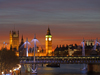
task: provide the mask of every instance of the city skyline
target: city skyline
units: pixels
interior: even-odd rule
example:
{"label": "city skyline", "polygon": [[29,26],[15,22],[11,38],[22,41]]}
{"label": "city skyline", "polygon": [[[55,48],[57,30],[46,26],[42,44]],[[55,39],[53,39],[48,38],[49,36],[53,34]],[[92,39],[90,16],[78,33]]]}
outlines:
{"label": "city skyline", "polygon": [[30,42],[34,37],[34,34],[36,34],[37,39],[40,41],[43,46],[45,46],[45,36],[47,31],[48,25],[50,29],[51,30],[53,47],[54,49],[57,45],[76,44],[80,44],[83,39],[96,39],[96,38],[100,39],[100,8],[99,10],[100,5],[100,1],[98,0],[41,0],[43,1],[39,0],[18,0],[16,1],[12,0],[6,1],[8,0],[0,0],[0,46],[1,44],[0,49],[3,45],[4,40],[5,42],[9,43],[9,36],[10,30],[14,30],[14,26],[16,31],[20,30],[19,31],[20,37],[20,40],[23,34],[24,40],[25,42],[27,37],[28,38]]}

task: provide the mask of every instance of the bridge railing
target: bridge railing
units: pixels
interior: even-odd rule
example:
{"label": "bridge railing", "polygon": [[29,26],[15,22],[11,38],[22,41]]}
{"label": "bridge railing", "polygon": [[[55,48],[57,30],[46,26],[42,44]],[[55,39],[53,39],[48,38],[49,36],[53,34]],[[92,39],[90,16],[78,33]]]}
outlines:
{"label": "bridge railing", "polygon": [[36,60],[35,62],[30,60],[28,61],[20,61],[21,64],[41,64],[54,63],[67,64],[83,64],[94,63],[95,64],[100,63],[100,60],[70,60],[72,59],[68,60],[58,60],[54,59],[56,60],[48,59],[44,59],[46,60]]}
{"label": "bridge railing", "polygon": [[[40,56],[36,57],[36,60],[100,60],[100,56],[68,56],[64,57],[60,56]],[[30,61],[28,60],[33,60],[33,57],[19,57],[20,60],[25,60]]]}

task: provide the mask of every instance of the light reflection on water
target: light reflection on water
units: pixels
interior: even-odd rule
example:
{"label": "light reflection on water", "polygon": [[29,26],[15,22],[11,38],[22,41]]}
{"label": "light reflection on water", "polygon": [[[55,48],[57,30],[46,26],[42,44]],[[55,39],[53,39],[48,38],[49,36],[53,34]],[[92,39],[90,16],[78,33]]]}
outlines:
{"label": "light reflection on water", "polygon": [[[50,68],[52,67],[46,67],[46,65],[43,65],[43,68],[42,65],[38,64],[40,65],[38,65],[37,74],[24,73],[26,72],[22,71],[22,74],[20,75],[100,75],[100,74],[87,74],[87,71],[85,70],[83,71],[79,70],[83,68],[83,64],[61,64],[60,67]],[[22,69],[24,70],[26,69]]]}

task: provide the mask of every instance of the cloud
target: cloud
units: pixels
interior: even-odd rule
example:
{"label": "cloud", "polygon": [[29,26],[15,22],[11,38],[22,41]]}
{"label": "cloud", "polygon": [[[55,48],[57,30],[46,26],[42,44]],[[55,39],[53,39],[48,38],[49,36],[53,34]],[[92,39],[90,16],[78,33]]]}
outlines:
{"label": "cloud", "polygon": [[[91,37],[95,38],[96,37],[100,37],[99,35],[100,31],[100,0],[0,0],[0,32],[4,32],[2,33],[0,33],[0,35],[2,35],[2,37],[0,37],[0,39],[8,39],[9,41],[9,31],[12,30],[13,30],[15,24],[16,28],[16,30],[20,30],[20,34],[21,36],[23,34],[26,39],[26,37],[33,38],[34,33],[36,33],[38,38],[39,37],[42,40],[44,40],[44,37],[46,33],[48,25],[50,26],[52,34],[54,39],[57,39],[58,37],[58,43],[62,43],[60,42],[63,41],[64,44],[66,39],[70,39],[67,41],[69,41],[72,39],[77,39],[85,37],[91,38]],[[63,39],[65,40],[61,40],[62,39]],[[54,44],[56,45],[55,42]],[[4,37],[6,38],[3,38]]]}
{"label": "cloud", "polygon": [[[46,22],[48,23],[52,23],[50,22],[55,23],[59,22],[62,23],[72,22],[76,22],[83,21],[81,22],[87,21],[91,21],[91,22],[95,20],[98,21],[99,21],[100,17],[98,13],[100,13],[100,8],[99,10],[100,4],[99,6],[100,1],[96,0],[95,1],[93,0],[27,0],[29,1],[25,0],[8,0],[10,1],[5,0],[0,2],[0,8],[2,11],[0,13],[0,18],[1,16],[0,21],[1,19],[2,23],[4,23],[4,19],[5,19],[7,23],[15,22],[20,23],[26,22],[27,23],[32,23],[34,22],[36,24],[40,23],[44,23],[44,21],[46,21],[45,24]],[[95,16],[93,16],[94,14]],[[37,21],[38,19],[38,23]],[[96,17],[96,20],[95,18]]]}
{"label": "cloud", "polygon": [[44,12],[60,11],[84,11],[87,10],[85,11],[90,10],[100,10],[99,7],[100,7],[100,3],[99,5],[100,1],[98,0],[93,1],[95,0],[41,0],[43,1],[39,0],[27,0],[29,1],[25,0],[8,0],[10,1],[5,0],[5,1],[0,2],[0,8],[5,9],[10,8],[8,9],[12,8],[10,9],[15,8],[15,9],[18,8],[24,9],[23,8],[27,9],[31,9]]}

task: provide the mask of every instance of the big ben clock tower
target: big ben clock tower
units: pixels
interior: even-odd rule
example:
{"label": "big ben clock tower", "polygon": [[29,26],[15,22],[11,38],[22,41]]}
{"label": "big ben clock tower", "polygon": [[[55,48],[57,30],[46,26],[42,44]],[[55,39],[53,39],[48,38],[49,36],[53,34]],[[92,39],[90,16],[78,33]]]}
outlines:
{"label": "big ben clock tower", "polygon": [[52,54],[52,35],[51,35],[49,27],[48,28],[47,33],[45,37],[46,49],[46,54],[47,56],[51,56]]}

